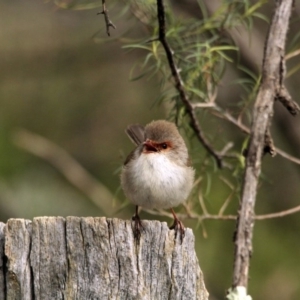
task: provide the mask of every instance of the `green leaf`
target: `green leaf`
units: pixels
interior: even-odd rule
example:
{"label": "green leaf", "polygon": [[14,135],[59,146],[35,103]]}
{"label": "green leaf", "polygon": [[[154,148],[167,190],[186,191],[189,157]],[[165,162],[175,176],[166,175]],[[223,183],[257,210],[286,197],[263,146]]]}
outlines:
{"label": "green leaf", "polygon": [[152,51],[152,48],[151,47],[140,44],[132,44],[128,45],[125,45],[121,47],[124,49],[144,49],[142,50]]}
{"label": "green leaf", "polygon": [[207,98],[205,94],[205,92],[204,94],[201,90],[191,87],[186,87],[187,90],[193,93],[202,99],[206,99]]}

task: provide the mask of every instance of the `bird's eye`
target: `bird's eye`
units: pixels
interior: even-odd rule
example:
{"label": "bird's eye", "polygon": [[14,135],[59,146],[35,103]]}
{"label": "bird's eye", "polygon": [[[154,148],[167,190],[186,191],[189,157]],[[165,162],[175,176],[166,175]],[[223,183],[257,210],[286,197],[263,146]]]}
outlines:
{"label": "bird's eye", "polygon": [[167,149],[168,147],[169,146],[165,143],[161,144],[161,146],[163,149]]}

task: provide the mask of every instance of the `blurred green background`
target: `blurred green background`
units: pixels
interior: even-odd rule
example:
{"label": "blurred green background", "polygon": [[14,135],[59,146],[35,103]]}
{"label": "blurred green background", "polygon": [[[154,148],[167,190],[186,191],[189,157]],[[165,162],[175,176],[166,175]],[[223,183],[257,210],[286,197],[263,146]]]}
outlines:
{"label": "blurred green background", "polygon": [[[95,15],[101,8],[78,11],[58,9],[54,4],[35,0],[22,1],[18,0],[2,1],[0,3],[0,71],[0,221],[6,222],[8,218],[32,218],[38,216],[102,216],[111,211],[110,217],[131,218],[135,209],[131,204],[124,205],[125,198],[120,189],[119,171],[125,157],[133,147],[123,130],[132,123],[145,124],[154,119],[169,117],[169,106],[164,102],[160,107],[154,103],[160,92],[158,83],[155,78],[130,82],[129,77],[132,67],[143,52],[127,52],[121,49],[122,43],[113,37],[128,30],[142,34],[143,28],[132,27],[130,15],[116,16],[122,8],[122,1],[111,9],[111,15],[118,28],[111,31],[112,39],[97,44],[95,38],[106,39],[103,17]],[[300,213],[288,217],[256,222],[254,233],[254,251],[250,272],[249,293],[256,299],[300,299],[300,241],[299,237],[300,223]],[[203,227],[191,220],[184,223],[195,230],[197,253],[211,299],[223,299],[226,289],[230,286],[233,266],[233,234],[236,222],[211,220],[204,223],[207,237],[203,236]],[[64,177],[59,170],[46,161],[35,156],[16,146],[12,137],[21,128],[45,137],[63,149],[73,157],[109,191],[97,197],[106,197],[101,205],[96,205]],[[300,167],[278,156],[274,158],[265,157],[263,167],[263,180],[259,189],[256,213],[261,214],[280,211],[300,204]],[[276,102],[272,133],[277,146],[300,158],[300,117],[293,118]],[[257,21],[251,42],[246,48],[241,50],[241,58],[247,66],[257,70],[261,64],[264,40],[268,27],[266,23]],[[238,101],[240,88],[228,84],[241,74],[231,66],[221,86],[218,100],[224,104]],[[207,205],[211,213],[217,213],[228,192],[226,186],[212,182],[212,194],[206,195]],[[287,85],[295,101],[299,100],[299,72],[287,80]],[[228,132],[224,138],[230,137],[242,149],[243,135],[231,133],[231,125],[214,122],[217,127],[224,126]],[[196,1],[178,1],[177,5],[180,10],[192,8]],[[299,27],[299,21],[292,24],[288,39],[292,40]],[[169,221],[169,219],[141,213],[142,218]],[[263,8],[263,13],[270,14],[274,8],[271,2]],[[237,206],[237,196],[229,213],[235,213]],[[289,69],[296,65],[298,61],[292,60],[288,63]],[[213,176],[225,176],[228,171],[223,170]],[[299,2],[295,7],[294,14],[299,17]],[[195,157],[198,150],[192,150]]]}

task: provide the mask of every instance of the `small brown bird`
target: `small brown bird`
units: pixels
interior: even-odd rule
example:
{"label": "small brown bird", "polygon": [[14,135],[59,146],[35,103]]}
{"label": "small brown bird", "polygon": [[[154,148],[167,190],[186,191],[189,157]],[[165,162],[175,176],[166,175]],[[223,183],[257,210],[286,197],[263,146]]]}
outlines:
{"label": "small brown bird", "polygon": [[180,231],[181,242],[185,232],[183,224],[177,217],[172,207],[178,206],[186,200],[192,188],[194,179],[194,170],[190,164],[188,152],[186,145],[175,124],[164,120],[158,120],[150,123],[144,127],[140,125],[131,125],[127,128],[126,132],[131,139],[137,146],[129,155],[125,161],[121,176],[121,184],[125,194],[132,203],[136,205],[136,211],[133,220],[135,221],[134,232],[135,238],[139,239],[142,226],[138,213],[138,206],[151,209],[166,209],[170,208],[174,218],[174,223],[170,229],[175,229],[176,233]]}

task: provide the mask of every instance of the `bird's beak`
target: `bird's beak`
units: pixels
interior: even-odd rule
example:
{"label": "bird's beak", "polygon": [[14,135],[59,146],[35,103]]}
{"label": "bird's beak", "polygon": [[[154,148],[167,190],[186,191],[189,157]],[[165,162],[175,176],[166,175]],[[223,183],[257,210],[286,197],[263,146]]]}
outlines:
{"label": "bird's beak", "polygon": [[147,140],[143,143],[144,149],[143,147],[144,151],[144,152],[148,153],[149,152],[158,152],[158,149],[153,141],[149,140]]}

